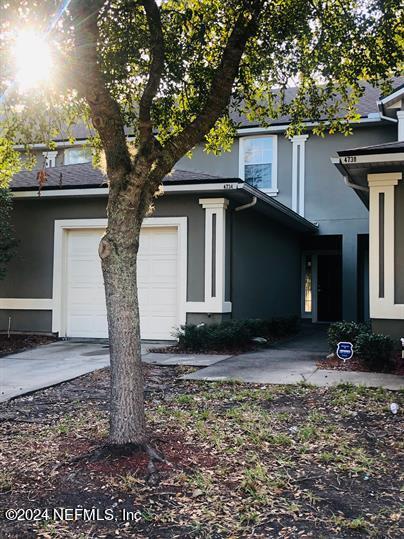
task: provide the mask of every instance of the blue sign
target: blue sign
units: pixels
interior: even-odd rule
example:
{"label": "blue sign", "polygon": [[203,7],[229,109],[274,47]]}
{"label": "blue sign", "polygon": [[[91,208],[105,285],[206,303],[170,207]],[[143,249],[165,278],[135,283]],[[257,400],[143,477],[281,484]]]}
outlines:
{"label": "blue sign", "polygon": [[339,342],[337,346],[337,351],[336,351],[338,358],[345,361],[352,358],[353,354],[353,347],[352,343],[348,342]]}

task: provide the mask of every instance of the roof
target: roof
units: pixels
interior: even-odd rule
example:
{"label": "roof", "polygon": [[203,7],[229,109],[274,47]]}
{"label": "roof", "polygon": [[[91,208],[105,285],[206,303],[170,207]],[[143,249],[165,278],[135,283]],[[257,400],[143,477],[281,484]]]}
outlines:
{"label": "roof", "polygon": [[[378,101],[383,97],[379,88],[373,86],[365,82],[364,87],[364,92],[357,105],[358,114],[363,118],[379,113]],[[249,121],[242,115],[240,115],[238,111],[234,110],[231,114],[232,119],[240,124],[240,127],[254,127],[258,126],[258,121]],[[296,95],[298,89],[297,87],[287,88],[285,94],[285,102],[291,102]],[[404,86],[404,76],[394,78],[392,85],[394,94],[400,87]],[[279,125],[289,123],[291,119],[289,116],[282,116],[270,122],[273,125]],[[320,120],[327,120],[327,116],[323,116]],[[306,121],[310,121],[312,119],[307,117]],[[340,116],[343,117],[343,111]]]}
{"label": "roof", "polygon": [[[95,169],[91,163],[65,165],[45,169],[48,176],[44,189],[54,189],[63,187],[64,189],[75,188],[94,188],[107,186],[107,178],[99,169]],[[222,182],[229,179],[200,172],[193,172],[177,169],[165,177],[163,184],[167,185],[174,184],[180,184],[196,182]],[[26,170],[18,173],[12,179],[10,186],[13,191],[38,189],[37,174],[38,170]]]}
{"label": "roof", "polygon": [[[360,99],[358,105],[358,112],[362,119],[371,115],[379,114],[379,110],[378,101],[382,99],[385,100],[390,96],[382,96],[379,88],[376,88],[366,82],[364,85],[364,93]],[[59,135],[54,139],[58,141],[67,141],[72,137],[78,140],[86,140],[90,135],[94,135],[95,131],[88,128],[87,124],[80,122],[68,128],[63,129]],[[255,127],[259,126],[259,122],[249,120],[235,108],[230,111],[231,118],[242,128]],[[269,118],[268,121],[271,125],[282,125],[287,124],[291,121],[289,116],[282,116],[271,121]],[[394,78],[392,85],[394,94],[400,88],[404,86],[404,76]],[[286,102],[290,102],[296,95],[298,88],[296,87],[286,88],[285,97]],[[126,127],[125,132],[127,136],[131,136],[134,131]],[[325,115],[322,120],[328,119]],[[312,119],[307,117],[306,122]]]}
{"label": "roof", "polygon": [[[251,197],[256,198],[256,210],[281,223],[288,227],[304,233],[317,231],[317,226],[263,192],[251,186],[239,178],[230,178],[212,175],[196,171],[176,170],[164,177],[163,184],[168,192],[182,193],[198,192],[205,195],[224,196],[232,199],[236,205],[243,205],[251,202]],[[48,176],[46,184],[42,189],[42,196],[48,197],[82,195],[87,197],[100,196],[106,196],[108,191],[106,177],[102,172],[92,167],[91,163],[59,166],[46,169]],[[11,182],[11,188],[16,197],[36,198],[36,192],[38,191],[37,170],[32,171],[23,171],[15,175]]]}
{"label": "roof", "polygon": [[339,151],[337,152],[339,156],[362,155],[382,154],[393,153],[397,153],[404,152],[404,141],[395,142],[387,143],[376,145],[361,147]]}

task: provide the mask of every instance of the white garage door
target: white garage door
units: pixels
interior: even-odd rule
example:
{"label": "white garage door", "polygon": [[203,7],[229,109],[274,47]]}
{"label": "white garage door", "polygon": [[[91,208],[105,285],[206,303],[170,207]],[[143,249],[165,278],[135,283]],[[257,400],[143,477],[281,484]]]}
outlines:
{"label": "white garage door", "polygon": [[[146,227],[141,231],[138,259],[138,287],[140,312],[141,338],[146,339],[172,339],[172,330],[178,326],[177,261],[177,227]],[[80,337],[103,338],[107,337],[107,324],[104,289],[98,249],[98,244],[103,232],[101,229],[69,230],[67,244],[66,293],[66,334],[70,337]]]}

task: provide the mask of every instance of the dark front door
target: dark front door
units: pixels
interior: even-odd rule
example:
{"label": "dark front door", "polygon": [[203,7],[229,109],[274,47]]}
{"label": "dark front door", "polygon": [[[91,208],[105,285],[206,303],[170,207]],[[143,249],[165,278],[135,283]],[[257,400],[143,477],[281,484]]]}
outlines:
{"label": "dark front door", "polygon": [[318,321],[323,321],[328,322],[340,320],[342,315],[342,303],[341,299],[342,281],[342,263],[340,254],[318,254],[318,266],[317,270],[318,274],[317,301],[317,315]]}

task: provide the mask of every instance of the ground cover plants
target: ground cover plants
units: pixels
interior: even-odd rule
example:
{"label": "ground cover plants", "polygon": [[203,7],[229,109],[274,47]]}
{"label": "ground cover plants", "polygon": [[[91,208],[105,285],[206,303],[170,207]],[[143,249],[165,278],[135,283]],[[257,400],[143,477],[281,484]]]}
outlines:
{"label": "ground cover plants", "polygon": [[[138,511],[139,521],[106,520],[69,522],[53,519],[34,522],[10,522],[1,514],[1,536],[5,538],[110,538],[115,537],[162,538],[331,538],[371,537],[380,538],[402,538],[399,495],[402,464],[402,395],[384,390],[342,385],[332,388],[316,388],[308,385],[264,386],[230,383],[191,382],[180,378],[188,370],[177,367],[147,367],[145,371],[147,419],[155,447],[164,454],[166,462],[159,464],[159,480],[151,482],[147,467],[147,457],[142,452],[120,456],[97,457],[95,451],[106,441],[108,422],[109,370],[105,369],[39,392],[0,405],[0,504],[1,508],[54,507],[76,507]],[[401,407],[395,416],[389,409],[393,401]]]}

